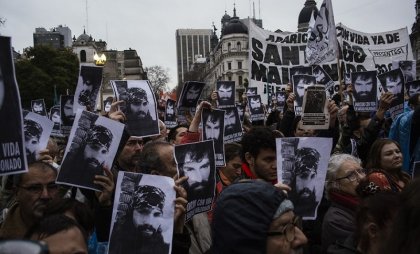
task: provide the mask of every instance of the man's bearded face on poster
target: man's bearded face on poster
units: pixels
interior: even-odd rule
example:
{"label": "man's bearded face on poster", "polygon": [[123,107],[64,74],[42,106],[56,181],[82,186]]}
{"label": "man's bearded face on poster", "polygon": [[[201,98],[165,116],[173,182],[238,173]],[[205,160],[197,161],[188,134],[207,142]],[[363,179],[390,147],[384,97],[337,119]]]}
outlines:
{"label": "man's bearded face on poster", "polygon": [[34,112],[38,114],[42,114],[44,110],[43,111],[43,106],[41,102],[34,102],[33,108]]}
{"label": "man's bearded face on poster", "polygon": [[229,85],[222,84],[219,89],[218,92],[219,97],[222,102],[224,103],[228,103],[230,100],[232,96],[233,90],[232,92],[232,87]]}
{"label": "man's bearded face on poster", "polygon": [[386,77],[386,86],[387,90],[393,94],[393,95],[397,95],[401,93],[402,87],[402,81],[400,77],[401,76],[390,76]]}
{"label": "man's bearded face on poster", "polygon": [[359,75],[355,80],[353,85],[357,96],[359,100],[364,101],[374,100],[373,95],[373,80],[371,76],[365,76]]}
{"label": "man's bearded face on poster", "polygon": [[89,168],[95,169],[103,167],[109,152],[109,148],[111,144],[112,140],[112,133],[106,128],[102,126],[96,125],[92,128],[89,134],[87,143],[83,152],[84,159],[85,165]]}
{"label": "man's bearded face on poster", "polygon": [[296,151],[295,157],[295,191],[297,195],[300,200],[305,200],[314,202],[316,199],[315,191],[316,183],[315,179],[317,175],[317,171],[320,154],[315,149],[311,148],[301,148]]}
{"label": "man's bearded face on poster", "polygon": [[163,216],[163,210],[165,199],[165,195],[162,190],[153,186],[145,185],[147,186],[136,186],[134,191],[134,195],[132,203],[133,207],[133,212],[132,216],[133,225],[135,229],[135,233],[142,236],[147,238],[151,238],[162,233],[161,227]]}
{"label": "man's bearded face on poster", "polygon": [[149,114],[149,110],[148,105],[149,105],[147,95],[146,93],[143,89],[139,88],[130,88],[129,91],[129,98],[130,110],[131,114],[135,116],[138,119],[145,119],[148,115]]}

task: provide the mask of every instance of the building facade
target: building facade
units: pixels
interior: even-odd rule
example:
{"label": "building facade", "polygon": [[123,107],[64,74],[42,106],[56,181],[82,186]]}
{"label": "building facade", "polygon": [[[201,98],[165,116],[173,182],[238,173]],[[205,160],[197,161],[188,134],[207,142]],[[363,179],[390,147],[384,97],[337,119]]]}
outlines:
{"label": "building facade", "polygon": [[177,63],[177,68],[178,84],[182,84],[186,81],[185,78],[193,65],[196,58],[200,58],[207,57],[211,50],[210,43],[210,39],[212,35],[212,29],[176,29],[176,41]]}
{"label": "building facade", "polygon": [[34,33],[33,34],[33,38],[34,46],[44,45],[51,46],[57,49],[67,47],[71,47],[71,31],[68,27],[60,25],[56,27],[49,30],[49,31],[44,28],[36,28]]}
{"label": "building facade", "polygon": [[416,19],[412,27],[412,31],[410,35],[411,44],[413,53],[414,60],[416,60],[416,79],[419,79],[420,75],[420,0],[416,0],[415,6],[416,14]]}

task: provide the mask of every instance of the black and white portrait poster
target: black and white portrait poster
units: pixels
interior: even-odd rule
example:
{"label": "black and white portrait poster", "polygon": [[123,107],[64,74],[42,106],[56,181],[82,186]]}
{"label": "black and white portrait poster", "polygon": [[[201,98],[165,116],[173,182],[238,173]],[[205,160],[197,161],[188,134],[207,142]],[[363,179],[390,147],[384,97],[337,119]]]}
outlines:
{"label": "black and white portrait poster", "polygon": [[299,74],[297,75],[293,75],[292,77],[293,91],[296,97],[294,105],[295,105],[295,114],[297,115],[301,115],[303,100],[304,93],[306,88],[311,85],[315,85],[316,83],[316,79],[314,76],[303,74]]}
{"label": "black and white portrait poster", "polygon": [[92,66],[80,65],[80,71],[78,81],[75,93],[74,109],[73,107],[74,112],[77,112],[77,109],[84,109],[89,108],[89,110],[94,111],[96,107],[98,96],[99,91],[102,83],[102,79],[103,67]]}
{"label": "black and white portrait poster", "polygon": [[377,76],[376,78],[377,72],[375,71],[369,71],[365,72],[351,72],[351,78],[353,86],[353,94],[354,100],[353,104],[355,111],[360,112],[371,112],[376,111],[377,107]]}
{"label": "black and white portrait poster", "polygon": [[175,104],[176,102],[175,100],[167,99],[165,106],[165,111],[164,122],[167,128],[172,128],[176,126],[177,125],[176,112],[176,108]]}
{"label": "black and white portrait poster", "polygon": [[329,75],[321,66],[317,65],[315,66],[313,66],[313,75],[316,79],[316,84],[321,84],[325,86],[325,89],[328,93],[328,97],[332,97],[336,91],[334,89],[335,84],[331,77]]}
{"label": "black and white portrait poster", "polygon": [[392,69],[396,69],[400,68],[402,71],[404,75],[405,81],[405,83],[410,82],[416,80],[416,61],[414,60],[393,60],[392,63]]}
{"label": "black and white portrait poster", "polygon": [[148,80],[128,80],[123,82],[111,81],[111,85],[116,93],[117,100],[125,100],[125,105],[119,109],[124,112],[127,119],[125,123],[131,136],[142,137],[157,135],[159,135],[159,126],[156,99],[152,91]]}
{"label": "black and white portrait poster", "polygon": [[259,95],[249,95],[251,96],[247,96],[248,105],[250,113],[250,120],[253,121],[259,121],[264,120],[264,108],[261,100],[261,96]]}
{"label": "black and white portrait poster", "polygon": [[236,107],[231,107],[229,108],[225,108],[224,123],[224,136],[223,141],[225,144],[234,142],[238,142],[241,141],[242,135],[243,134],[242,130],[242,126],[238,111]]}
{"label": "black and white portrait poster", "polygon": [[44,99],[38,99],[36,100],[32,100],[31,102],[31,106],[32,112],[36,113],[43,116],[47,116],[46,108],[45,104]]}
{"label": "black and white portrait poster", "polygon": [[286,97],[287,95],[285,91],[277,91],[275,97],[276,95],[276,104],[275,106],[277,111],[283,112],[286,102],[287,98]]}
{"label": "black and white portrait poster", "polygon": [[241,123],[242,123],[244,119],[244,115],[246,106],[241,104],[236,104],[236,106],[239,116]]}
{"label": "black and white portrait poster", "polygon": [[36,113],[27,111],[24,114],[24,124],[25,146],[27,160],[29,164],[36,161],[38,158],[41,150],[46,149],[50,135],[51,135],[54,123],[46,117]]}
{"label": "black and white portrait poster", "polygon": [[399,68],[384,73],[377,76],[381,84],[382,88],[385,92],[390,92],[394,95],[394,99],[392,101],[389,109],[392,119],[395,119],[396,116],[404,112],[404,75],[401,69]]}
{"label": "black and white portrait poster", "polygon": [[24,143],[24,139],[23,120],[20,97],[18,86],[16,80],[13,59],[12,60],[11,38],[0,36],[0,118],[2,119],[0,141],[0,175],[14,174],[26,172],[27,170],[27,164]]}
{"label": "black and white portrait poster", "polygon": [[203,108],[201,116],[201,122],[203,127],[202,136],[202,140],[214,140],[214,147],[216,162],[216,166],[225,166],[224,147],[224,128],[225,110],[218,110],[214,109],[212,110],[207,108]]}
{"label": "black and white portrait poster", "polygon": [[216,169],[214,154],[213,140],[207,140],[201,142],[191,143],[175,146],[174,150],[177,167],[180,177],[187,175],[188,179],[184,186],[187,192],[188,202],[187,206],[186,221],[190,220],[195,215],[203,212],[210,211],[215,191],[215,167]]}
{"label": "black and white portrait poster", "polygon": [[218,108],[222,108],[231,107],[235,105],[235,82],[233,81],[217,81],[216,87],[218,96],[217,99],[218,104]]}
{"label": "black and white portrait poster", "polygon": [[124,124],[90,112],[79,109],[74,122],[66,148],[62,164],[56,181],[63,184],[85,188],[95,190],[102,190],[99,185],[94,184],[94,175],[104,175],[104,167],[111,169],[114,158],[118,149],[124,128]]}
{"label": "black and white portrait poster", "polygon": [[61,114],[60,105],[57,105],[50,108],[49,119],[54,123],[51,135],[54,136],[62,136],[61,133],[61,123],[62,125]]}
{"label": "black and white portrait poster", "polygon": [[332,146],[332,138],[303,137],[305,138],[282,138],[276,139],[277,161],[277,173],[278,181],[290,186],[292,190],[289,194],[290,199],[293,203],[295,207],[294,212],[305,220],[315,220],[317,216],[317,209],[322,198],[328,163]]}
{"label": "black and white portrait poster", "polygon": [[67,137],[70,133],[71,128],[72,128],[75,117],[75,113],[73,109],[74,97],[74,95],[61,95],[60,101],[61,117],[62,122],[61,129],[61,133]]}
{"label": "black and white portrait poster", "polygon": [[329,120],[330,116],[328,112],[328,102],[324,85],[313,85],[306,88],[304,97],[303,102],[302,123],[301,128],[304,129],[329,129]]}
{"label": "black and white portrait poster", "polygon": [[407,82],[405,88],[409,97],[410,97],[418,93],[420,93],[420,80],[413,80],[415,81]]}
{"label": "black and white portrait poster", "polygon": [[196,108],[197,104],[202,92],[205,85],[205,83],[201,82],[191,81],[187,81],[184,85],[182,89],[181,94],[178,100],[177,107],[183,110],[186,110],[186,108]]}
{"label": "black and white portrait poster", "polygon": [[172,244],[175,204],[176,194],[174,188],[175,184],[173,179],[169,177],[120,171],[117,179],[109,239],[109,248],[107,253],[112,254],[136,253],[141,254],[171,254]]}

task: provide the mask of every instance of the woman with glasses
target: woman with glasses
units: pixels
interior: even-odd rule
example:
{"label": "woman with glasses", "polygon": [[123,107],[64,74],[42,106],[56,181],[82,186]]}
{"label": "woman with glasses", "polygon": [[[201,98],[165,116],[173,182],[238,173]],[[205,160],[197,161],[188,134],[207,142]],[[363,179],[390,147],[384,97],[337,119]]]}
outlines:
{"label": "woman with glasses", "polygon": [[361,194],[366,195],[373,194],[379,191],[384,191],[401,192],[404,187],[410,182],[410,176],[404,172],[402,168],[403,164],[403,157],[400,146],[396,141],[389,139],[379,139],[374,142],[370,150],[366,167],[369,170],[365,180],[361,184],[358,189]]}
{"label": "woman with glasses", "polygon": [[300,218],[296,216],[293,211],[294,207],[291,201],[287,199],[285,193],[278,188],[264,181],[252,180],[246,180],[232,184],[223,190],[216,204],[213,220],[212,227],[213,244],[211,253],[244,253],[279,254],[298,253],[307,242],[307,238],[300,228]]}
{"label": "woman with glasses", "polygon": [[325,215],[322,225],[322,250],[324,254],[327,251],[328,247],[338,241],[343,242],[346,238],[352,234],[355,229],[354,218],[355,213],[359,204],[359,200],[357,196],[356,189],[359,183],[365,176],[360,159],[348,154],[340,154],[331,156],[328,166],[326,178],[325,189],[326,197],[332,203]]}

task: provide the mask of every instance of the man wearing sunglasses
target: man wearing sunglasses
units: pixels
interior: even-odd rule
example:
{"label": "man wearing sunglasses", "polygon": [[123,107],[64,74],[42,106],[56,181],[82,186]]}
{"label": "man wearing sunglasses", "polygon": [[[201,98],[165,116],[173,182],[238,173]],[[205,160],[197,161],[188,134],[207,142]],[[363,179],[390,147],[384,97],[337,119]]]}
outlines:
{"label": "man wearing sunglasses", "polygon": [[327,198],[331,201],[331,205],[324,217],[322,228],[322,245],[323,253],[327,251],[328,247],[336,242],[342,242],[353,233],[356,227],[354,221],[354,217],[359,204],[359,200],[357,196],[356,189],[359,183],[365,176],[360,159],[348,154],[338,154],[331,156],[329,161],[326,178],[325,191]]}
{"label": "man wearing sunglasses", "polygon": [[51,166],[43,162],[36,162],[29,165],[28,171],[29,172],[13,176],[16,198],[16,202],[7,210],[7,214],[0,226],[0,238],[5,239],[12,239],[23,238],[26,232],[32,225],[43,217],[47,206],[61,198],[59,194],[59,186],[55,182],[57,175],[57,171]]}

